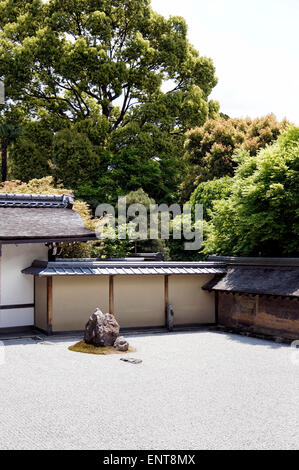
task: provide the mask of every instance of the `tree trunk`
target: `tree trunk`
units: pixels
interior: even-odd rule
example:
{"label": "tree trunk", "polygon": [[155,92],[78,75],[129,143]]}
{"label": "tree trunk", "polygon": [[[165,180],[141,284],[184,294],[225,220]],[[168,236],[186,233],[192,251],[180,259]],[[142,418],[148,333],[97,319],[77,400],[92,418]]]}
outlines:
{"label": "tree trunk", "polygon": [[5,182],[7,178],[7,150],[8,146],[6,141],[4,141],[2,142],[1,155],[1,168],[2,182]]}

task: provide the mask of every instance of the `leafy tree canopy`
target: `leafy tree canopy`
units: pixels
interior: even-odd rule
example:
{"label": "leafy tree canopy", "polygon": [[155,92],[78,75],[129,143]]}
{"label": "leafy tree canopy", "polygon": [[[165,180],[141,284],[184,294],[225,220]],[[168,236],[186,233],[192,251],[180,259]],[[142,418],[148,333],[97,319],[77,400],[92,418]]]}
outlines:
{"label": "leafy tree canopy", "polygon": [[[184,133],[191,127],[203,125],[206,119],[218,117],[219,104],[208,99],[216,83],[215,70],[211,59],[201,56],[188,41],[186,23],[182,17],[165,18],[151,9],[149,0],[27,0],[1,0],[0,5],[0,79],[5,79],[6,106],[2,112],[8,120],[21,121],[25,127],[24,135],[11,149],[11,178],[31,179],[52,174],[56,181],[73,188],[79,195],[95,202],[113,199],[117,190],[123,194],[141,187],[158,201],[172,201],[182,178],[182,164]],[[37,128],[45,139],[45,145],[37,133]],[[150,185],[150,173],[154,181]]]}
{"label": "leafy tree canopy", "polygon": [[223,118],[214,120],[210,119],[203,126],[192,129],[186,133],[186,167],[187,175],[183,183],[182,188],[183,194],[187,199],[193,190],[200,182],[233,175],[238,162],[233,156],[241,149],[247,150],[251,156],[257,155],[258,150],[275,141],[283,130],[285,130],[288,124],[286,121],[278,122],[273,114],[253,120],[249,119],[237,119]]}
{"label": "leafy tree canopy", "polygon": [[210,220],[214,201],[227,198],[231,194],[231,190],[233,179],[234,178],[226,176],[218,179],[211,180],[206,182],[200,183],[196,189],[192,194],[190,199],[190,203],[193,209],[196,204],[203,204],[203,216],[206,221]]}
{"label": "leafy tree canopy", "polygon": [[[151,10],[150,0],[56,0],[42,1],[6,0],[0,2],[0,48],[1,70],[5,74],[6,96],[36,114],[41,107],[50,112],[74,121],[90,117],[99,108],[113,129],[125,124],[134,113],[139,112],[141,104],[147,104],[144,113],[150,113],[153,119],[161,120],[160,108],[171,106],[176,108],[174,123],[178,128],[184,128],[192,119],[203,123],[209,114],[208,97],[216,83],[212,61],[200,56],[187,40],[187,25],[182,17],[171,17],[167,19]],[[166,79],[173,84],[172,90],[166,93],[160,87]],[[149,112],[149,104],[154,105]]]}
{"label": "leafy tree canopy", "polygon": [[299,127],[292,126],[279,137],[277,142],[259,151],[256,156],[251,157],[249,152],[243,152],[240,156],[241,163],[236,172],[232,181],[231,194],[228,198],[219,200],[214,202],[206,241],[204,250],[206,254],[253,256],[261,255],[268,256],[299,256],[299,184]]}

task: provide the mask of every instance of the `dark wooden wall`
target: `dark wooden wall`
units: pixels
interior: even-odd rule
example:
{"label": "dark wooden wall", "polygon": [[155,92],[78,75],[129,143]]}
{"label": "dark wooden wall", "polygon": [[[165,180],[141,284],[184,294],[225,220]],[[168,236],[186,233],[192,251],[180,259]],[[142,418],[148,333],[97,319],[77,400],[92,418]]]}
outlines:
{"label": "dark wooden wall", "polygon": [[236,327],[247,328],[251,331],[293,339],[299,339],[299,300],[290,298],[267,296],[259,296],[243,295],[219,292],[218,305],[218,321],[220,325],[231,327]]}

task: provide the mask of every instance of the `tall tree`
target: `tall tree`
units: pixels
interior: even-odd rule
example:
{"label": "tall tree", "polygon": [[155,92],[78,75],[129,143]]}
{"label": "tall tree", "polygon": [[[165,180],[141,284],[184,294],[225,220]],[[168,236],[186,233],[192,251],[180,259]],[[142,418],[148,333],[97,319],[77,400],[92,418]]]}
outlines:
{"label": "tall tree", "polygon": [[[212,61],[200,56],[187,40],[187,25],[181,17],[166,19],[151,9],[149,0],[52,0],[45,2],[39,0],[31,1],[5,0],[0,2],[0,17],[1,39],[0,45],[1,69],[5,76],[7,96],[31,108],[32,114],[40,106],[45,107],[48,111],[72,120],[84,119],[92,114],[94,107],[99,107],[114,130],[127,123],[132,111],[145,103],[154,104],[166,96],[180,107],[184,101],[186,106],[196,99],[198,120],[207,119],[209,111],[208,97],[216,83]],[[183,126],[183,120],[190,120],[190,110],[185,109],[175,124],[178,129]],[[164,94],[161,89],[162,82],[172,81],[173,89]]]}
{"label": "tall tree", "polygon": [[[25,116],[30,119],[39,120],[47,114],[58,123],[55,131],[80,125],[80,134],[85,133],[99,155],[100,173],[99,188],[103,186],[101,180],[110,176],[110,167],[105,172],[106,150],[113,155],[118,168],[124,167],[126,151],[137,158],[139,168],[143,159],[147,168],[154,167],[157,174],[163,172],[167,168],[171,168],[165,174],[163,182],[152,195],[157,201],[170,200],[170,193],[175,193],[181,180],[181,161],[183,154],[184,133],[191,127],[203,125],[208,118],[215,118],[218,114],[218,104],[208,98],[216,83],[215,70],[211,59],[201,56],[187,40],[187,25],[182,17],[171,17],[167,19],[153,11],[150,6],[150,0],[47,0],[1,0],[0,5],[0,79],[5,78],[7,99],[23,110]],[[122,191],[137,190],[142,184],[142,171],[137,176],[136,185],[130,185]],[[95,123],[90,126],[84,122]],[[59,161],[54,154],[53,159]],[[132,166],[131,171],[137,173]],[[145,188],[148,193],[149,184]]]}

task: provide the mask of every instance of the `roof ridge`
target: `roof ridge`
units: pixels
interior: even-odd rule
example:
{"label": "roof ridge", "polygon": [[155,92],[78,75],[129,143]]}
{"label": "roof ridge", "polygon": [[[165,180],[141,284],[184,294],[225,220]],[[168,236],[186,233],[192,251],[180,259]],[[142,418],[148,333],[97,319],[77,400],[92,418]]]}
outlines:
{"label": "roof ridge", "polygon": [[134,260],[130,261],[126,260],[109,260],[109,261],[97,259],[82,259],[78,258],[78,259],[59,258],[54,261],[48,262],[48,264],[63,265],[87,265],[116,266],[144,266],[142,267],[150,266],[172,266],[209,266],[226,267],[225,263],[214,262],[196,261],[160,261]]}
{"label": "roof ridge", "polygon": [[69,194],[53,195],[55,194],[37,194],[15,193],[0,193],[0,207],[20,208],[24,207],[29,208],[65,208],[72,209],[74,203],[73,196]]}
{"label": "roof ridge", "polygon": [[269,267],[290,266],[299,267],[299,258],[297,257],[246,257],[224,256],[218,256],[210,255],[206,257],[207,261],[216,261],[225,263],[229,266],[243,266],[264,267],[268,266]]}

